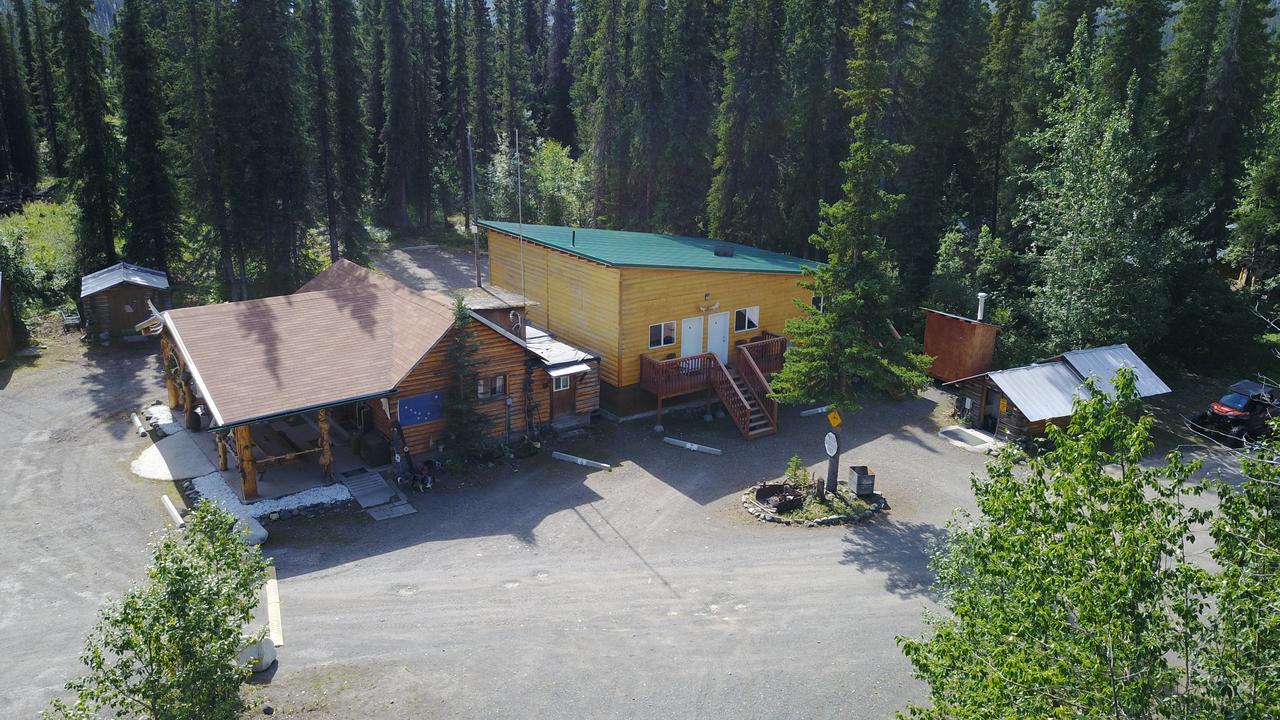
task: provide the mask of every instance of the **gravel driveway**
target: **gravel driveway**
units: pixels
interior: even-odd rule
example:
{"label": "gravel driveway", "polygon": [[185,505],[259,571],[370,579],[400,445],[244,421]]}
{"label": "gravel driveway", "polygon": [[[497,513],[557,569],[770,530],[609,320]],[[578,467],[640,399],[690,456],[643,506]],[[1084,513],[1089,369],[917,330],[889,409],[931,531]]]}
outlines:
{"label": "gravel driveway", "polygon": [[746,444],[725,420],[671,419],[668,433],[725,449],[720,458],[663,445],[642,423],[597,426],[596,435],[565,450],[618,465],[615,470],[594,472],[541,457],[511,467],[496,466],[465,487],[414,496],[418,514],[379,523],[354,515],[274,528],[271,550],[280,576],[286,641],[278,671],[260,694],[284,716],[504,718],[549,717],[887,717],[923,693],[895,644],[895,636],[922,632],[921,612],[931,605],[926,554],[955,507],[972,505],[966,478],[984,459],[937,439],[929,416],[935,401],[925,400],[874,404],[852,418],[844,434],[845,464],[870,463],[894,509],[869,524],[853,528],[785,528],[752,521],[741,508],[739,495],[750,483],[779,475],[792,451],[819,467],[825,419],[786,414],[781,435]]}

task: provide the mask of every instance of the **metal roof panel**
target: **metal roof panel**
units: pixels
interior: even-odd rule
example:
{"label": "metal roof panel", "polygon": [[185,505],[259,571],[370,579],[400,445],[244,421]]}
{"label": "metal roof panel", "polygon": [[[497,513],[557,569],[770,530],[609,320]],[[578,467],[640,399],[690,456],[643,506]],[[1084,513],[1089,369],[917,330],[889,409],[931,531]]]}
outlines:
{"label": "metal roof panel", "polygon": [[131,284],[164,290],[170,288],[166,273],[124,262],[109,267],[84,276],[82,280],[81,298],[121,284]]}
{"label": "metal roof panel", "polygon": [[1124,343],[1110,346],[1066,352],[1062,357],[1083,378],[1093,377],[1098,390],[1108,395],[1115,395],[1115,389],[1112,381],[1117,371],[1123,366],[1135,370],[1137,390],[1140,397],[1147,397],[1172,392],[1169,387]]}
{"label": "metal roof panel", "polygon": [[1087,397],[1080,376],[1066,363],[1054,361],[1047,363],[1009,369],[989,373],[988,376],[1014,404],[1030,422],[1070,416],[1073,411],[1074,399]]}

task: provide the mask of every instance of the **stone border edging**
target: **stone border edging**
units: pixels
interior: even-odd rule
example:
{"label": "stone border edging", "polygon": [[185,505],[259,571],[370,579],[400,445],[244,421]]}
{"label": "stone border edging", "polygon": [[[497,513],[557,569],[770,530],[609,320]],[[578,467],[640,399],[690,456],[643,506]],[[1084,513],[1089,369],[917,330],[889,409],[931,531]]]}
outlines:
{"label": "stone border edging", "polygon": [[758,503],[754,498],[755,486],[745,491],[742,497],[742,504],[745,510],[760,521],[774,523],[789,526],[813,527],[843,525],[863,522],[869,519],[875,514],[888,508],[888,502],[880,492],[875,493],[868,509],[860,513],[852,515],[839,515],[829,516],[812,520],[793,520],[779,516]]}
{"label": "stone border edging", "polygon": [[[323,503],[296,508],[281,510],[257,519],[260,524],[264,526],[298,517],[314,518],[351,512],[358,512],[361,508],[356,499],[352,498],[336,502]],[[188,507],[193,509],[203,498],[191,480],[179,481],[179,489]]]}

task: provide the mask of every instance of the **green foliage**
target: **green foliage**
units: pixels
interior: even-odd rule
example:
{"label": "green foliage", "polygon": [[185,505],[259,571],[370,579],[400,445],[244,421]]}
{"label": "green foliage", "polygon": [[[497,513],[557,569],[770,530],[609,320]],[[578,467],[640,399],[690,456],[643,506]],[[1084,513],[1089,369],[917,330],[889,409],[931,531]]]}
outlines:
{"label": "green foliage", "polygon": [[799,455],[793,455],[789,460],[783,478],[785,482],[797,488],[803,488],[813,483],[814,479],[813,475],[808,470],[803,461]]}
{"label": "green foliage", "polygon": [[22,213],[0,217],[0,244],[5,246],[5,266],[0,268],[7,284],[13,283],[19,319],[29,318],[40,311],[72,305],[79,278],[75,262],[75,233],[77,225],[77,211],[72,203],[33,202],[25,205]]}
{"label": "green foliage", "polygon": [[783,247],[782,220],[778,198],[780,178],[776,149],[783,141],[785,124],[782,105],[783,15],[782,0],[743,0],[732,4],[729,16],[728,45],[723,56],[725,79],[715,131],[717,141],[713,177],[707,204],[708,230],[713,236],[763,247]]}
{"label": "green foliage", "polygon": [[951,522],[949,537],[934,563],[947,614],[928,618],[933,631],[928,639],[899,639],[918,676],[929,684],[931,707],[913,707],[910,715],[919,718],[1074,717],[1178,717],[1180,660],[1192,661],[1185,650],[1199,638],[1203,591],[1211,581],[1206,572],[1187,560],[1194,528],[1208,517],[1188,501],[1202,490],[1189,481],[1198,467],[1170,454],[1164,467],[1145,467],[1141,460],[1151,449],[1151,419],[1130,417],[1138,400],[1132,371],[1117,375],[1115,399],[1099,394],[1077,403],[1068,429],[1048,428],[1051,450],[1032,458],[1008,449],[989,465],[985,476],[971,479],[980,515]]}
{"label": "green foliage", "polygon": [[11,39],[13,34],[9,18],[6,14],[0,17],[0,188],[23,190],[33,189],[39,178],[39,160],[28,95],[28,88],[20,72],[19,60]]}
{"label": "green foliage", "polygon": [[575,33],[575,12],[573,0],[554,0],[553,6],[544,90],[547,107],[546,127],[547,137],[566,147],[572,147],[576,140],[576,125],[572,105],[573,72],[569,65],[571,50]]}
{"label": "green foliage", "polygon": [[[1049,449],[1035,457],[1009,449],[989,465],[985,476],[971,479],[980,515],[957,518],[934,561],[946,614],[928,617],[932,633],[925,639],[899,639],[918,676],[930,685],[930,707],[911,707],[909,716],[921,718],[1085,717],[1202,718],[1266,718],[1280,712],[1280,626],[1275,609],[1280,587],[1274,580],[1280,568],[1280,453],[1270,444],[1244,460],[1245,481],[1237,490],[1211,481],[1192,481],[1199,467],[1172,452],[1161,466],[1143,461],[1151,449],[1152,418],[1134,416],[1139,400],[1132,371],[1122,369],[1115,379],[1116,397],[1099,394],[1078,402],[1067,430],[1049,427]],[[1214,573],[1196,561],[1195,530],[1210,525]],[[1219,493],[1217,510],[1207,509],[1196,498],[1208,489]]]}
{"label": "green foliage", "polygon": [[972,139],[976,166],[973,193],[975,206],[991,226],[1002,232],[1008,227],[1009,208],[1014,204],[1016,185],[1015,159],[1024,153],[1022,135],[1032,124],[1035,109],[1029,106],[1025,96],[1031,83],[1031,71],[1026,60],[1030,26],[1033,19],[1032,0],[1002,0],[997,3],[988,28],[988,43],[978,77],[975,128]]}
{"label": "green foliage", "polygon": [[658,205],[655,211],[654,226],[671,232],[693,234],[702,232],[706,221],[705,200],[712,176],[712,159],[715,148],[713,129],[717,108],[717,76],[720,64],[716,54],[717,4],[708,0],[669,0],[666,7],[661,56],[661,69],[665,142],[659,157],[661,176]]}
{"label": "green foliage", "polygon": [[846,173],[842,200],[822,207],[822,226],[809,242],[828,253],[828,262],[811,275],[809,286],[822,301],[822,309],[806,308],[803,316],[788,321],[786,331],[793,344],[787,349],[783,370],[774,377],[773,387],[780,400],[795,403],[819,402],[851,410],[858,408],[858,400],[870,392],[904,393],[925,386],[929,358],[921,353],[918,343],[899,336],[892,323],[893,299],[897,291],[896,271],[878,228],[893,211],[899,198],[884,189],[883,181],[909,149],[884,138],[881,125],[894,100],[886,56],[894,41],[887,0],[865,0],[859,7],[860,24],[850,32],[856,52],[849,65],[849,89],[842,94],[853,113],[850,129],[854,138],[843,166]]}
{"label": "green foliage", "polygon": [[590,209],[586,201],[589,196],[590,174],[585,161],[573,159],[568,148],[552,140],[541,140],[535,146],[528,168],[529,192],[527,196],[530,207],[526,209],[536,221],[545,224],[579,226],[588,224],[590,220]]}
{"label": "green foliage", "polygon": [[162,98],[156,77],[157,61],[143,16],[142,0],[126,0],[118,16],[114,45],[114,50],[120,77],[120,101],[125,139],[122,158],[122,211],[125,238],[124,255],[131,262],[155,269],[167,270],[178,230],[178,199],[164,148],[165,130],[162,121]]}
{"label": "green foliage", "polygon": [[361,218],[364,205],[368,160],[365,153],[366,133],[361,114],[360,91],[365,78],[358,62],[357,15],[353,0],[329,0],[330,47],[328,69],[333,79],[333,108],[334,158],[338,215],[338,234],[343,256],[357,262],[365,261],[367,253],[368,235]]}
{"label": "green foliage", "polygon": [[55,7],[58,44],[68,135],[71,139],[70,176],[73,188],[72,196],[79,210],[79,222],[77,230],[77,266],[82,275],[117,262],[115,241],[118,183],[118,158],[116,137],[108,122],[108,97],[103,82],[103,62],[101,44],[89,24],[88,13],[92,7],[90,0],[57,0]]}
{"label": "green foliage", "polygon": [[1272,290],[1280,279],[1280,87],[1272,91],[1264,112],[1258,150],[1246,167],[1246,173],[1240,185],[1240,201],[1234,212],[1234,226],[1231,230],[1227,257],[1235,264],[1248,270],[1251,284],[1257,284],[1267,290]]}
{"label": "green foliage", "polygon": [[153,546],[145,584],[131,589],[101,612],[99,622],[87,639],[81,659],[87,674],[66,684],[74,694],[73,701],[55,700],[48,717],[89,718],[108,712],[115,716],[176,720],[198,717],[212,720],[240,718],[241,704],[239,688],[250,677],[249,667],[238,663],[238,653],[246,641],[242,634],[258,603],[258,593],[265,580],[267,564],[257,547],[247,546],[233,516],[216,503],[201,502],[188,517],[186,530],[166,532]]}
{"label": "green foliage", "polygon": [[1036,135],[1032,143],[1044,160],[1030,176],[1031,191],[1024,199],[1019,222],[1037,253],[1037,282],[1033,290],[1033,310],[1040,320],[1049,353],[1125,341],[1140,351],[1163,337],[1168,324],[1169,292],[1166,282],[1172,268],[1181,260],[1181,237],[1164,227],[1160,201],[1148,189],[1146,173],[1152,161],[1149,152],[1135,135],[1134,96],[1136,89],[1131,82],[1129,101],[1117,107],[1093,81],[1100,76],[1100,56],[1083,23],[1077,29],[1076,44],[1057,76],[1062,95],[1047,110],[1047,127]]}
{"label": "green foliage", "polygon": [[479,343],[476,337],[473,319],[460,295],[455,299],[453,327],[448,336],[447,353],[455,380],[448,388],[443,408],[445,423],[449,439],[445,444],[445,454],[451,465],[457,467],[477,458],[483,452],[486,433],[490,423],[489,418],[475,407],[481,365],[477,355]]}

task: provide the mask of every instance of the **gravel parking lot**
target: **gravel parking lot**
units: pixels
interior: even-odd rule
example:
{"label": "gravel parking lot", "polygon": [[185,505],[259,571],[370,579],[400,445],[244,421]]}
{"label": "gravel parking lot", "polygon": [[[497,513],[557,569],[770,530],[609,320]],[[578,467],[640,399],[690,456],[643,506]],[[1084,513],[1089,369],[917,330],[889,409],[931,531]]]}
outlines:
{"label": "gravel parking lot", "polygon": [[[513,466],[502,464],[412,498],[419,513],[378,523],[359,513],[277,524],[266,548],[279,570],[285,641],[278,666],[251,694],[284,717],[888,717],[923,694],[894,638],[923,632],[922,612],[933,606],[926,555],[956,508],[972,508],[967,479],[985,460],[937,438],[935,419],[942,396],[931,391],[919,400],[871,403],[842,429],[843,464],[869,464],[893,508],[867,524],[850,528],[787,528],[756,522],[738,504],[744,487],[779,475],[792,452],[820,470],[825,419],[785,412],[780,435],[747,443],[722,419],[707,423],[695,415],[669,417],[668,434],[725,449],[719,458],[664,445],[645,423],[597,423],[591,435],[561,449],[615,465],[612,471],[593,471],[549,459],[546,453]],[[33,717],[78,669],[77,654],[101,604],[143,576],[149,535],[165,525],[158,495],[173,487],[132,477],[127,464],[149,442],[133,436],[127,414],[162,395],[150,347],[91,348],[69,341],[51,347],[35,366],[0,370],[0,471],[8,481],[0,534],[0,640],[13,660],[0,669],[0,701],[12,717]],[[1231,463],[1217,458],[1210,468],[1228,470]]]}

